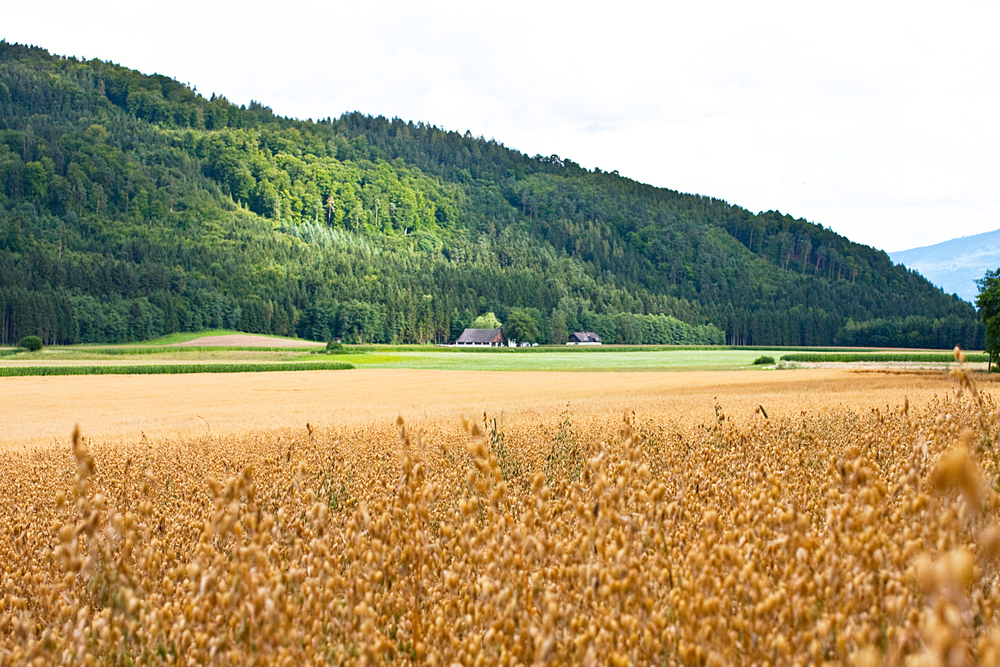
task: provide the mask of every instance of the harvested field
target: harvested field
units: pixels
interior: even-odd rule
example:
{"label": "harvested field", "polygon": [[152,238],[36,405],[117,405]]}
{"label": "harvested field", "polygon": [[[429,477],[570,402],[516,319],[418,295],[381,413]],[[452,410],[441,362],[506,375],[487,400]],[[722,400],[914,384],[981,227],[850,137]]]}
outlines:
{"label": "harvested field", "polygon": [[190,347],[194,346],[217,347],[311,347],[322,348],[326,344],[316,342],[263,336],[231,334],[233,335],[206,336],[195,338],[187,341],[171,344],[164,347]]}
{"label": "harvested field", "polygon": [[[96,436],[26,449],[18,438],[0,461],[0,591],[0,660],[1,664],[690,665],[815,664],[998,664],[1000,658],[1000,541],[997,440],[1000,410],[964,373],[890,375],[827,370],[780,373],[463,373],[404,371],[272,374],[257,387],[240,377],[13,378],[0,386],[35,400],[69,393],[73,400],[26,408],[24,418],[44,427],[47,413],[88,409]],[[131,402],[137,421],[163,413],[144,438],[126,434],[137,425],[115,419]],[[213,416],[212,429],[174,431],[192,408]],[[409,419],[400,429],[390,421],[398,410]]]}

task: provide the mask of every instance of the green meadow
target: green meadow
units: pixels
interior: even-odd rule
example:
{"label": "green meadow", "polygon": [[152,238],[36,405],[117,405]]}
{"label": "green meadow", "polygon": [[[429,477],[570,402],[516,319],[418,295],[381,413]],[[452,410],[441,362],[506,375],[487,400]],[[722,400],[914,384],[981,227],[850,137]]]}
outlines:
{"label": "green meadow", "polygon": [[[405,368],[431,370],[481,371],[669,371],[692,370],[732,370],[742,368],[754,368],[753,361],[764,352],[752,350],[712,349],[664,349],[638,350],[634,348],[622,350],[606,347],[601,350],[569,351],[561,349],[539,348],[503,351],[424,351],[401,351],[373,352],[357,355],[337,355],[338,359],[352,364],[359,368]],[[776,358],[781,353],[771,349],[770,354]]]}
{"label": "green meadow", "polygon": [[[601,351],[569,351],[561,348],[520,350],[468,350],[398,347],[332,355],[294,349],[237,347],[177,348],[127,347],[115,348],[46,348],[41,351],[0,357],[0,368],[21,368],[17,375],[32,374],[23,369],[114,366],[144,368],[141,372],[150,373],[152,367],[163,366],[165,372],[178,372],[168,367],[179,365],[204,367],[208,372],[213,365],[232,367],[242,364],[275,366],[287,365],[287,370],[308,370],[313,366],[335,361],[350,364],[358,368],[393,368],[470,371],[652,371],[760,369],[752,364],[761,353],[779,357],[780,350],[767,351],[728,349],[623,349],[605,348]],[[46,374],[57,372],[49,369]]]}
{"label": "green meadow", "polygon": [[[951,361],[952,353],[911,350],[876,351],[871,349],[706,347],[632,346],[502,348],[475,349],[425,346],[345,346],[340,354],[326,354],[322,349],[236,346],[168,347],[173,343],[207,335],[224,335],[231,332],[174,335],[151,343],[113,346],[53,346],[34,352],[4,350],[0,357],[0,376],[50,374],[233,372],[257,370],[309,370],[327,368],[334,362],[349,364],[357,369],[378,368],[471,371],[661,371],[736,370],[771,371],[774,365],[753,365],[761,355],[784,360],[778,367],[795,367],[798,363],[901,362],[935,362],[944,365]],[[969,361],[980,361],[980,355],[969,354]]]}

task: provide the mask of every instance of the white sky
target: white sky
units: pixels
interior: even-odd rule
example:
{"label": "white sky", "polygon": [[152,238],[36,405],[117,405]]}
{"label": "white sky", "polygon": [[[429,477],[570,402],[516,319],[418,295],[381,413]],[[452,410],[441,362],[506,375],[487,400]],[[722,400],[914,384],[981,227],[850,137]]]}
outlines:
{"label": "white sky", "polygon": [[714,196],[755,211],[775,209],[828,226],[853,240],[894,251],[1000,228],[1000,3],[994,2],[705,2],[310,2],[87,2],[0,0],[0,39],[39,45],[54,53],[113,61],[146,73],[159,72],[242,104],[256,98],[284,116],[320,118],[353,111],[418,120],[495,139],[529,154],[553,154],[662,187]]}

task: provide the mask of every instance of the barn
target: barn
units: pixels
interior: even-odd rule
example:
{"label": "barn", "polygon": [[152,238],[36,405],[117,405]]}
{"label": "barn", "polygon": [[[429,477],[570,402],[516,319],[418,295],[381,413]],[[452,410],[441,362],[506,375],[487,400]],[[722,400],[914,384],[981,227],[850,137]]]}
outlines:
{"label": "barn", "polygon": [[481,346],[486,347],[501,346],[505,345],[505,340],[502,334],[502,328],[495,329],[465,329],[456,341],[455,345],[462,346]]}
{"label": "barn", "polygon": [[567,345],[602,345],[603,341],[598,335],[592,332],[575,332],[569,336]]}

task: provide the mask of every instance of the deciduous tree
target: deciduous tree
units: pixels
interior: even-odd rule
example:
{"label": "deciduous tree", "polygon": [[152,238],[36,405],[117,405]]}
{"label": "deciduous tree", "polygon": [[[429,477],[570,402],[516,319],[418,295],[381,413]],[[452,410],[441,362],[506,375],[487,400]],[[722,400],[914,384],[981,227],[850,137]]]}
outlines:
{"label": "deciduous tree", "polygon": [[479,329],[494,329],[499,328],[503,325],[498,319],[493,312],[488,312],[478,317],[471,323],[470,328]]}
{"label": "deciduous tree", "polygon": [[1000,267],[996,270],[987,272],[983,278],[977,280],[979,291],[976,301],[976,306],[985,327],[985,348],[989,355],[988,373],[1000,355]]}
{"label": "deciduous tree", "polygon": [[530,314],[520,309],[516,309],[509,312],[506,323],[503,325],[504,331],[504,335],[509,339],[521,342],[533,343],[537,341],[539,334],[539,329],[538,324]]}

